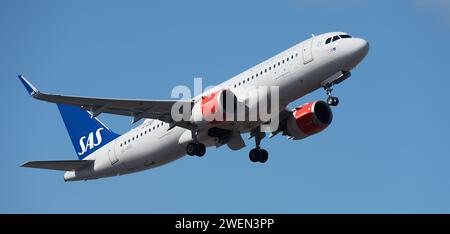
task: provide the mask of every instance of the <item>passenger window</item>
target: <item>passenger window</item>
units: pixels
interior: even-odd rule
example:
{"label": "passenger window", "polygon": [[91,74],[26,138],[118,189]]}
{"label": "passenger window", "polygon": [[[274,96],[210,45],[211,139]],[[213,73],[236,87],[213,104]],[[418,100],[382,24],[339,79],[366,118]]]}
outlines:
{"label": "passenger window", "polygon": [[332,38],[331,37],[327,39],[325,44],[329,44],[330,43]]}
{"label": "passenger window", "polygon": [[340,39],[339,36],[334,36],[333,38],[333,42],[339,40]]}
{"label": "passenger window", "polygon": [[289,61],[289,57],[288,56],[287,61]]}

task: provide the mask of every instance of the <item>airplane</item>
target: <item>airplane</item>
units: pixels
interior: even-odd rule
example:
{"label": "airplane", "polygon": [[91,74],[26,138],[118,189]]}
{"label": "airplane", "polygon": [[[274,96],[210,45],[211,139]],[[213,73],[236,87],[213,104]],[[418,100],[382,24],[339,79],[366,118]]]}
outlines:
{"label": "airplane", "polygon": [[[231,95],[233,102],[248,103],[244,100],[251,87],[279,87],[279,108],[272,111],[278,119],[277,129],[271,132],[270,138],[280,133],[290,139],[299,140],[310,136],[322,131],[329,126],[333,118],[331,107],[337,106],[340,100],[332,95],[333,87],[350,77],[352,70],[365,58],[369,50],[369,43],[361,38],[355,38],[344,32],[330,32],[319,35],[313,35],[309,38],[216,86],[188,100],[145,100],[101,98],[72,96],[45,93],[38,90],[21,74],[19,78],[29,95],[35,99],[52,103],[56,103],[76,152],[79,160],[43,161],[32,161],[24,163],[22,167],[58,170],[65,171],[64,181],[75,181],[96,179],[128,174],[160,166],[181,158],[186,155],[201,157],[205,155],[207,147],[227,145],[231,150],[240,150],[246,146],[241,134],[249,134],[255,141],[255,147],[249,151],[249,159],[255,163],[265,163],[268,159],[268,152],[260,146],[262,139],[267,135],[260,129],[265,122],[258,118],[254,121],[239,121],[223,119],[219,121],[206,120],[205,116],[212,113],[221,115],[228,111],[226,103]],[[116,133],[96,118],[103,113],[133,117],[132,124],[144,119],[142,124],[121,135]],[[322,87],[327,97],[326,101],[319,100],[310,102],[292,109],[286,107],[292,102]],[[190,107],[190,117],[175,121],[171,109],[176,103]],[[205,108],[213,112],[204,111]]]}

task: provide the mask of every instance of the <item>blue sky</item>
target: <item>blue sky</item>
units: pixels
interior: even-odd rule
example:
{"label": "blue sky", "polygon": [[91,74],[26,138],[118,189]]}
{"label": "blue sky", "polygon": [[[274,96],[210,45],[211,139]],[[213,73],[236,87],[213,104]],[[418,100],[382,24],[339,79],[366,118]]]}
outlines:
{"label": "blue sky", "polygon": [[[0,120],[2,157],[0,165],[0,213],[199,213],[262,213],[448,213],[450,209],[450,148],[448,132],[450,108],[448,90],[450,83],[447,70],[450,59],[450,4],[445,0],[363,1],[350,0],[338,1],[325,0],[255,1],[30,1],[0,1],[0,100],[3,111]],[[64,183],[61,172],[19,168],[23,162],[33,160],[76,159],[76,155],[55,105],[31,100],[16,77],[21,72],[40,89],[49,92],[87,96],[162,99],[170,98],[171,89],[178,84],[193,87],[193,77],[203,77],[206,85],[217,84],[307,38],[313,33],[318,34],[331,31],[343,31],[370,41],[370,53],[349,79],[335,88],[334,94],[340,98],[340,105],[334,109],[334,123],[324,132],[301,141],[290,141],[280,136],[262,143],[270,153],[270,160],[265,165],[250,163],[247,152],[254,146],[252,140],[244,150],[233,152],[226,147],[216,149],[210,148],[204,158],[187,157],[165,166],[135,174],[87,182]],[[103,115],[99,118],[117,132],[123,133],[130,128],[131,118]],[[291,106],[326,97],[319,89]]]}

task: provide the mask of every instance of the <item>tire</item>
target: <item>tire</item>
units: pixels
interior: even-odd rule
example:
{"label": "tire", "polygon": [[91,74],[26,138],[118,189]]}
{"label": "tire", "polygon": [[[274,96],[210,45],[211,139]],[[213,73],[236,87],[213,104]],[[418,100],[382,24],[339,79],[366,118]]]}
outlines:
{"label": "tire", "polygon": [[330,97],[327,98],[327,104],[331,106],[335,106],[333,105],[334,103],[333,98],[334,100],[334,98],[330,96]]}
{"label": "tire", "polygon": [[266,150],[262,149],[263,150],[260,150],[258,158],[258,160],[260,163],[264,163],[267,162],[268,158],[268,152]]}
{"label": "tire", "polygon": [[197,149],[196,144],[193,143],[189,143],[186,147],[186,153],[191,156],[192,156],[196,155],[197,151]]}
{"label": "tire", "polygon": [[258,162],[258,160],[259,150],[255,148],[253,149],[249,152],[249,158],[251,162]]}
{"label": "tire", "polygon": [[197,154],[195,154],[199,157],[203,157],[205,155],[206,151],[206,146],[204,144],[200,143],[197,146]]}
{"label": "tire", "polygon": [[336,97],[331,98],[333,99],[333,105],[336,106],[339,104],[339,99]]}

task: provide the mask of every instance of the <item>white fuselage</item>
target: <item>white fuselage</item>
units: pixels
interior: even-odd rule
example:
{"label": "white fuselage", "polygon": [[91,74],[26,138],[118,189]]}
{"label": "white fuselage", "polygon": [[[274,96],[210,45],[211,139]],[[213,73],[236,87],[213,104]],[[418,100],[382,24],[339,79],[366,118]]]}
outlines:
{"label": "white fuselage", "polygon": [[[333,32],[312,37],[247,70],[209,90],[207,93],[220,89],[230,89],[238,98],[245,97],[249,87],[268,86],[279,86],[279,105],[282,109],[292,102],[321,87],[324,81],[343,71],[350,71],[367,55],[368,45],[365,40],[357,38],[342,39],[331,43],[325,43],[326,39],[334,35],[345,34],[338,32]],[[183,134],[187,134],[187,129],[179,127],[169,128],[169,124],[158,120],[146,120],[143,124],[133,129],[94,152],[85,159],[95,160],[94,165],[88,169],[77,171],[67,171],[64,177],[65,181],[93,179],[131,173],[159,166],[180,158],[186,154],[186,143],[180,143],[180,139]],[[237,132],[244,133],[249,131],[256,126],[244,124],[235,127]],[[209,147],[213,144],[204,143]],[[193,99],[198,100],[199,96]]]}

